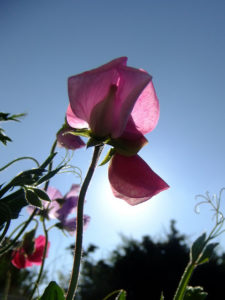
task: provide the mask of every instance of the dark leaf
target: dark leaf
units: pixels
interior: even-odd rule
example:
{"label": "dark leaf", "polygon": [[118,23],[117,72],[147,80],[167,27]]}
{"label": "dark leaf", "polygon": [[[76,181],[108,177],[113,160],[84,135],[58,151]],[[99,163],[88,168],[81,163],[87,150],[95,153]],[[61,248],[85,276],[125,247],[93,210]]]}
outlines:
{"label": "dark leaf", "polygon": [[45,290],[43,294],[39,299],[40,300],[65,300],[65,298],[63,290],[59,287],[57,283],[53,281],[51,281],[48,286]]}

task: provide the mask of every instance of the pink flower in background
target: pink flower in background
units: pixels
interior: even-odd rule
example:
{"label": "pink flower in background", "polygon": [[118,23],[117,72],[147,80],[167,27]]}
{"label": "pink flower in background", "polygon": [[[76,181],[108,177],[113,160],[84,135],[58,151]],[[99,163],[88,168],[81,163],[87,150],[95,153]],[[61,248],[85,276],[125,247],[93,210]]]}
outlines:
{"label": "pink flower in background", "polygon": [[109,144],[115,147],[116,153],[111,160],[109,168],[109,179],[114,195],[126,201],[131,205],[135,205],[149,199],[153,196],[169,187],[136,153],[148,142],[144,135],[152,131],[157,124],[159,117],[159,104],[152,81],[152,77],[145,71],[130,67],[126,65],[127,57],[121,57],[110,62],[98,68],[70,77],[68,81],[68,90],[70,103],[67,112],[67,121],[70,126],[77,129],[88,128],[91,130],[91,137],[109,140]]}
{"label": "pink flower in background", "polygon": [[70,132],[72,128],[71,127],[67,127],[60,130],[57,134],[57,145],[60,147],[64,147],[70,150],[75,150],[81,148],[85,146],[85,144],[82,139],[78,136],[73,135],[68,132]]}
{"label": "pink flower in background", "polygon": [[[78,202],[78,197],[80,189],[80,185],[73,184],[69,192],[64,196],[63,196],[59,190],[53,187],[48,187],[47,192],[51,202],[42,201],[44,209],[44,213],[41,211],[39,211],[50,219],[57,219],[60,221],[57,225],[58,228],[65,230],[72,234],[76,231],[76,218],[68,218],[71,213],[75,212]],[[84,226],[87,227],[91,217],[84,215]],[[33,212],[33,207],[29,206],[28,208],[29,212]]]}
{"label": "pink flower in background", "polygon": [[[43,257],[45,245],[46,240],[44,236],[41,235],[35,239],[34,244],[34,249],[33,253],[29,254],[26,253],[24,248],[23,247],[13,252],[12,257],[13,257],[11,261],[14,266],[19,269],[25,268],[29,267],[33,265],[41,265]],[[49,246],[50,248],[50,242],[48,242],[46,257],[47,257]]]}

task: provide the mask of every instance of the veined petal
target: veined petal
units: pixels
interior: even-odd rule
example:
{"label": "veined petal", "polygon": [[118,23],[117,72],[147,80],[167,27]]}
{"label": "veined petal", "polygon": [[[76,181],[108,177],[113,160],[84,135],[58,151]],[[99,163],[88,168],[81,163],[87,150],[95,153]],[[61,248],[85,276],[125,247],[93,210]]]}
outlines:
{"label": "veined petal", "polygon": [[81,129],[82,128],[88,128],[89,126],[87,122],[83,120],[78,118],[74,113],[72,110],[70,104],[67,109],[66,116],[68,124],[73,128]]}
{"label": "veined petal", "polygon": [[131,205],[135,205],[145,201],[149,199],[160,192],[169,188],[166,182],[165,182],[147,165],[143,159],[136,155],[129,157],[124,156],[117,154],[112,157],[112,159],[109,166],[109,170],[108,174],[111,187],[115,197],[121,198]]}
{"label": "veined petal", "polygon": [[114,138],[121,136],[127,124],[130,115],[138,98],[141,94],[144,89],[148,84],[151,80],[152,77],[147,73],[138,69],[133,68],[125,66],[120,66],[118,70],[120,76],[119,79],[119,83],[117,84],[118,88],[116,97],[114,117],[114,127],[110,135]]}
{"label": "veined petal", "polygon": [[[131,117],[134,123],[137,130],[143,134],[149,133],[151,131],[156,127],[159,117],[159,113],[160,111],[159,106],[159,102],[153,85],[152,80],[145,88],[142,92],[135,104],[133,109],[131,113]],[[128,128],[125,129],[127,130],[131,130],[131,129],[128,122]]]}
{"label": "veined petal", "polygon": [[[73,76],[68,79],[68,91],[71,108],[76,117],[85,121],[89,123],[91,113],[93,108],[106,97],[107,94],[111,85],[116,85],[118,81],[119,75],[117,70],[118,66],[123,66],[126,62],[127,58],[122,57],[112,61],[100,67],[77,75]],[[75,127],[71,125],[71,120],[69,117],[68,123],[73,127]]]}

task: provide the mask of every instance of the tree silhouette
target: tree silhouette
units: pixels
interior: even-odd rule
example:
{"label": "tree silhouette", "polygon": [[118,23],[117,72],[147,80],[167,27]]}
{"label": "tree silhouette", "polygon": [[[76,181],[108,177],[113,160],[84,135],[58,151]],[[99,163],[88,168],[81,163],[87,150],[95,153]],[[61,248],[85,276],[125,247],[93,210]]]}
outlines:
{"label": "tree silhouette", "polygon": [[[103,259],[96,261],[92,258],[92,254],[97,247],[91,244],[83,254],[83,261],[79,291],[75,299],[92,300],[98,300],[102,299],[108,294],[114,290],[123,289],[127,290],[127,300],[133,300],[146,299],[155,300],[159,300],[162,290],[166,300],[172,299],[181,277],[189,259],[189,249],[186,241],[186,237],[178,232],[175,226],[175,221],[171,221],[170,231],[165,240],[159,242],[155,242],[148,236],[144,236],[140,242],[130,239],[124,238],[121,246],[113,251],[105,261]],[[210,262],[203,265],[196,269],[190,283],[193,286],[201,285],[208,294],[207,299],[225,299],[225,292],[223,285],[225,278],[225,264],[224,262],[225,254],[219,255],[214,253]]]}

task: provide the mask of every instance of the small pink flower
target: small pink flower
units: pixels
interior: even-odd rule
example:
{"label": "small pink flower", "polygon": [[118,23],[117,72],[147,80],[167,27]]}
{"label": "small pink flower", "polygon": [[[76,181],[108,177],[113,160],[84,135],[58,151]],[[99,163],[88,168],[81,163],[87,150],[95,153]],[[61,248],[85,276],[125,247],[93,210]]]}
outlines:
{"label": "small pink flower", "polygon": [[69,133],[72,129],[72,128],[68,126],[67,128],[64,128],[60,130],[57,134],[57,144],[59,147],[63,147],[70,150],[75,150],[81,148],[85,146],[85,144],[79,136],[76,136]]}
{"label": "small pink flower", "polygon": [[[40,213],[49,219],[56,219],[60,222],[56,224],[58,228],[68,231],[70,234],[74,234],[76,230],[76,218],[69,218],[69,215],[75,211],[77,207],[80,189],[80,185],[76,184],[73,184],[68,192],[64,197],[59,190],[54,187],[48,186],[47,193],[51,201],[51,202],[42,201],[43,206],[45,210],[40,210]],[[84,228],[86,228],[90,220],[90,216],[84,215]],[[32,213],[34,209],[33,206],[28,206],[28,213]]]}
{"label": "small pink flower", "polygon": [[144,135],[152,131],[157,124],[159,117],[159,102],[152,81],[152,77],[145,71],[127,66],[127,57],[120,57],[98,68],[70,77],[68,81],[68,90],[70,103],[67,112],[67,122],[73,128],[77,129],[88,128],[91,133],[90,137],[104,141],[114,147],[116,152],[111,161],[109,168],[109,179],[113,192],[115,196],[125,200],[131,205],[135,205],[149,199],[153,196],[169,187],[137,154],[140,149],[148,142]]}
{"label": "small pink flower", "polygon": [[[14,266],[19,269],[26,268],[32,266],[33,264],[37,265],[41,265],[43,257],[45,245],[46,240],[44,236],[41,235],[35,239],[34,244],[34,249],[33,253],[29,254],[26,253],[23,247],[18,249],[19,250],[15,250],[12,255],[13,257],[11,261]],[[47,257],[49,246],[50,248],[50,242],[48,242],[46,257]]]}

